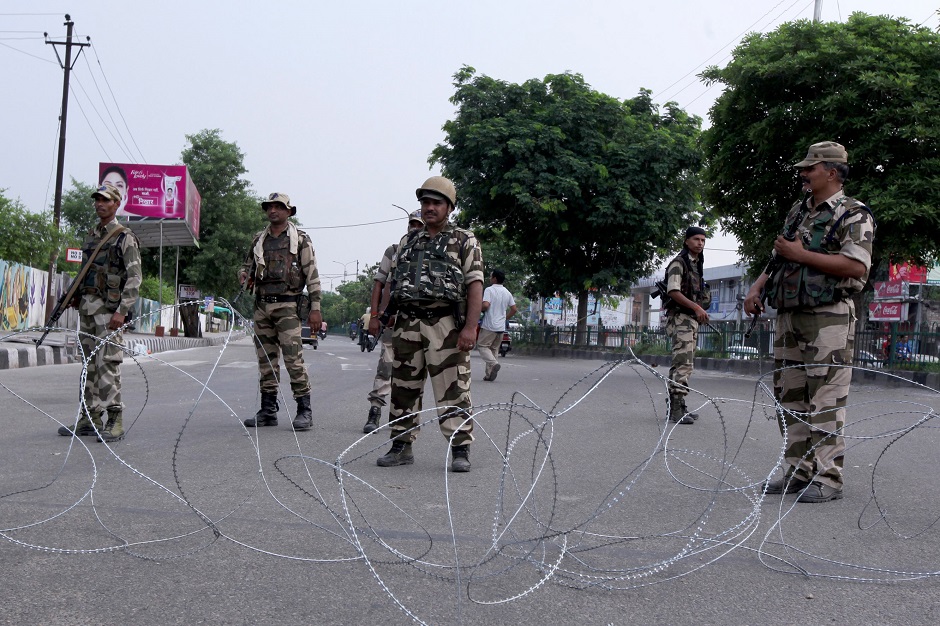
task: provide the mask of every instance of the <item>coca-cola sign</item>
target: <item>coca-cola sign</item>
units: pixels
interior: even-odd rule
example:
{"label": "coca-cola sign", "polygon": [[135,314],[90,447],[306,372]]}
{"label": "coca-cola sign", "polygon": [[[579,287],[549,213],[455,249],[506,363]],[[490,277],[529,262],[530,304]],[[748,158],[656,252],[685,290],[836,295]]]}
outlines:
{"label": "coca-cola sign", "polygon": [[869,304],[869,321],[887,321],[892,322],[906,321],[908,314],[908,304],[898,301],[876,301]]}
{"label": "coca-cola sign", "polygon": [[886,282],[874,282],[874,292],[875,299],[899,299],[907,296],[907,283],[899,281],[890,281]]}

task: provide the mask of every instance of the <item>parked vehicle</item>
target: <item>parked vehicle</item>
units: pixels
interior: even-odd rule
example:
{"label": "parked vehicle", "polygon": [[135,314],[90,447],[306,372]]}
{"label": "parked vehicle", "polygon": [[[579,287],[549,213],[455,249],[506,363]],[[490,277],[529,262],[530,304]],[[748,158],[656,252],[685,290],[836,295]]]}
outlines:
{"label": "parked vehicle", "polygon": [[750,346],[746,346],[739,344],[735,345],[729,346],[728,351],[729,357],[733,359],[757,359],[759,356],[759,352],[757,348]]}
{"label": "parked vehicle", "polygon": [[314,349],[318,349],[318,340],[317,335],[312,333],[310,327],[303,323],[301,331],[301,335],[302,343],[307,345],[311,345]]}
{"label": "parked vehicle", "polygon": [[884,362],[882,358],[869,351],[860,350],[856,353],[853,364],[859,366],[874,369],[879,368],[883,368]]}
{"label": "parked vehicle", "polygon": [[511,351],[511,336],[508,331],[504,331],[499,349],[499,353],[500,357],[504,357],[507,353]]}

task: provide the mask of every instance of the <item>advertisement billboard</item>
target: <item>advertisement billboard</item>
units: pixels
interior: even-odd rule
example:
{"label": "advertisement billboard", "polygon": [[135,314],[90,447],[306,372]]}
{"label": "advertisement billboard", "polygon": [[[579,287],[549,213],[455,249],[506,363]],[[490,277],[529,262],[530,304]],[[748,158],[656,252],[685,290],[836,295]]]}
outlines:
{"label": "advertisement billboard", "polygon": [[898,301],[878,301],[869,303],[869,321],[876,321],[897,322],[908,320],[908,304]]}
{"label": "advertisement billboard", "polygon": [[896,282],[873,282],[875,300],[888,299],[896,299],[908,297],[908,283],[901,281]]}
{"label": "advertisement billboard", "polygon": [[186,224],[195,239],[199,238],[199,216],[201,199],[185,165],[159,165],[112,163],[99,163],[99,183],[110,182],[121,190],[124,198],[116,214],[120,217],[177,220]]}

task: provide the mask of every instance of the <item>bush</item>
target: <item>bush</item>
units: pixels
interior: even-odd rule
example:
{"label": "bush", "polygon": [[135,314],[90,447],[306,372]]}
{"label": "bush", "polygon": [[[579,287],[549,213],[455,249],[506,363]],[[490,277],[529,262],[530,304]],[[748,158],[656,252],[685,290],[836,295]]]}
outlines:
{"label": "bush", "polygon": [[[145,277],[142,282],[139,293],[140,297],[155,301],[159,301],[160,291],[160,282],[158,278],[154,277]],[[164,280],[162,291],[163,298],[161,303],[165,305],[174,304],[174,290],[173,286],[168,284]]]}

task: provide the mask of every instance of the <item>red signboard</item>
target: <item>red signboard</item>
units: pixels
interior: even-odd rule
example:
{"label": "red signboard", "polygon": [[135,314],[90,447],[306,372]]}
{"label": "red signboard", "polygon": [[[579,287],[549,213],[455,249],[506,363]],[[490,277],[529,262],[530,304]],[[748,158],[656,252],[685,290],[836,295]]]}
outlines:
{"label": "red signboard", "polygon": [[874,299],[899,299],[907,296],[907,283],[903,282],[874,282]]}
{"label": "red signboard", "polygon": [[876,301],[869,304],[869,320],[874,321],[893,321],[895,322],[906,321],[908,316],[908,304],[898,301]]}
{"label": "red signboard", "polygon": [[922,284],[927,282],[928,269],[923,266],[916,266],[908,263],[896,264],[889,264],[889,282],[905,281],[917,284]]}

